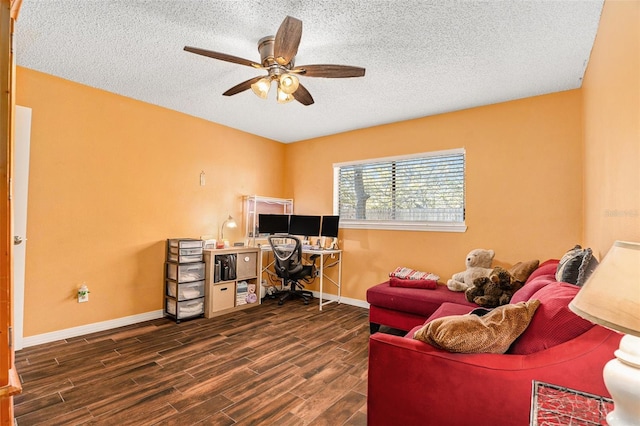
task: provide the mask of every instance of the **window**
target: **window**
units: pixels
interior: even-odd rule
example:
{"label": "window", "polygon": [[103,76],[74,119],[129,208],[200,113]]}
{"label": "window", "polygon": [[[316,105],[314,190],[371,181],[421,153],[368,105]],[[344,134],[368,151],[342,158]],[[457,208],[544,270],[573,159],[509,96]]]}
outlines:
{"label": "window", "polygon": [[465,149],[456,149],[397,157],[390,157],[364,161],[334,164],[334,214],[339,214],[342,228],[349,228],[427,230],[465,232]]}

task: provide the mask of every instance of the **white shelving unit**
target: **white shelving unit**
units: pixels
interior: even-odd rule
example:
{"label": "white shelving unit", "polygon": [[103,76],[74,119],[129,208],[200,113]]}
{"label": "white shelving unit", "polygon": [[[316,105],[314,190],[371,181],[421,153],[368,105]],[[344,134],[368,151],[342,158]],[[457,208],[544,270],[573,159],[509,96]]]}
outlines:
{"label": "white shelving unit", "polygon": [[266,238],[261,238],[258,232],[258,218],[259,214],[293,214],[293,199],[277,198],[254,195],[244,196],[244,212],[245,238],[249,246],[256,247],[258,243],[266,242]]}

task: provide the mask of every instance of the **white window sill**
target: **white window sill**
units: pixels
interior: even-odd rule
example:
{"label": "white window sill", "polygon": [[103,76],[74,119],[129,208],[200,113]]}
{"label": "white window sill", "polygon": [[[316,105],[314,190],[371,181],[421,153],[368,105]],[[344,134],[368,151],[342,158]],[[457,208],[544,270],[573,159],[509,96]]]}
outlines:
{"label": "white window sill", "polygon": [[388,230],[415,231],[448,232],[466,232],[466,223],[429,222],[409,222],[387,221],[351,221],[344,220],[340,222],[340,228],[349,229],[365,229]]}

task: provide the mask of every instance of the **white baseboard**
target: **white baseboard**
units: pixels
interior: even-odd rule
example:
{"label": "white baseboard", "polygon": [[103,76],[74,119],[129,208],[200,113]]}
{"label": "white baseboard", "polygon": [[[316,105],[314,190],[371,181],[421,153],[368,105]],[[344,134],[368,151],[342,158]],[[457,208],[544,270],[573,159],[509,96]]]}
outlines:
{"label": "white baseboard", "polygon": [[[165,315],[162,309],[141,314],[85,325],[22,338],[22,348],[15,348],[15,350],[19,350],[23,348],[84,335],[116,328],[150,320],[161,318]],[[340,297],[340,303],[359,307],[369,309],[369,304],[365,301],[350,298]],[[323,301],[338,299],[336,295],[323,293]],[[313,291],[314,297],[319,298],[319,292]]]}
{"label": "white baseboard", "polygon": [[[360,300],[351,298],[341,297],[339,302],[345,304],[363,308],[369,309],[369,303],[365,301]],[[323,301],[332,300],[336,300],[338,299],[337,295],[323,293]],[[318,291],[312,291],[315,298],[319,298],[320,294]]]}
{"label": "white baseboard", "polygon": [[[141,314],[129,316],[111,320],[95,323],[37,335],[22,338],[22,347],[28,347],[51,342],[107,330],[115,328],[155,319],[161,318],[165,315],[163,310],[158,310]],[[15,348],[18,350],[23,348]]]}

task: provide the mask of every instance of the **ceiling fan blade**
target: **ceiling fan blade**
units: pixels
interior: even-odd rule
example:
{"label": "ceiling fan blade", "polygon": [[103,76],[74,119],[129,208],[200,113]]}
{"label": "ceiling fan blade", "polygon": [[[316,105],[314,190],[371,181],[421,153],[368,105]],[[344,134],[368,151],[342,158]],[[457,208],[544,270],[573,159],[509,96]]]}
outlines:
{"label": "ceiling fan blade", "polygon": [[225,92],[222,94],[225,96],[231,96],[237,94],[246,90],[250,88],[252,84],[256,82],[262,78],[264,78],[264,76],[258,76],[243,82],[229,89]]}
{"label": "ceiling fan blade", "polygon": [[296,56],[302,33],[302,21],[288,15],[283,21],[276,34],[274,44],[274,59],[281,65],[286,65]]}
{"label": "ceiling fan blade", "polygon": [[343,65],[319,64],[315,65],[295,66],[291,71],[307,77],[341,78],[360,77],[365,76],[365,68]]}
{"label": "ceiling fan blade", "polygon": [[306,106],[310,105],[314,103],[314,101],[311,95],[305,87],[301,84],[300,83],[297,89],[293,94],[294,98],[299,102]]}
{"label": "ceiling fan blade", "polygon": [[256,68],[262,68],[262,66],[252,61],[231,55],[213,51],[198,48],[187,46],[185,46],[183,50],[193,53],[224,61],[253,67]]}

